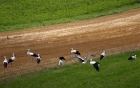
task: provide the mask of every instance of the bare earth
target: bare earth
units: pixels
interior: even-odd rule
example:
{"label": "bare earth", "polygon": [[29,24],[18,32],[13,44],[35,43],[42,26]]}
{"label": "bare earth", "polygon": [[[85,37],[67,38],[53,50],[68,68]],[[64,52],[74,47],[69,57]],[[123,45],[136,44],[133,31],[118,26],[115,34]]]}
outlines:
{"label": "bare earth", "polygon": [[[67,59],[64,64],[68,64],[72,62],[72,58],[74,55],[70,52],[71,48],[73,48],[81,52],[81,56],[83,57],[87,55],[88,54],[95,54],[97,58],[98,58],[101,52],[105,50],[106,51],[106,55],[114,54],[127,51],[138,50],[140,49],[140,9],[136,9],[134,10],[129,11],[119,14],[111,15],[89,20],[87,20],[75,22],[63,24],[54,25],[31,29],[12,32],[0,33],[0,63],[1,61],[0,70],[0,77],[1,79],[29,72],[36,70],[39,70],[44,68],[46,69],[58,65],[59,57],[63,56]],[[42,57],[42,60],[40,64],[37,64],[35,60],[31,61],[30,62],[31,57],[27,55],[26,51],[28,50],[26,49],[31,49],[31,51],[37,54],[39,53]],[[16,53],[16,59],[11,66],[11,64],[8,65],[8,66],[5,70],[2,64],[5,56],[9,59],[12,55],[12,53]]]}

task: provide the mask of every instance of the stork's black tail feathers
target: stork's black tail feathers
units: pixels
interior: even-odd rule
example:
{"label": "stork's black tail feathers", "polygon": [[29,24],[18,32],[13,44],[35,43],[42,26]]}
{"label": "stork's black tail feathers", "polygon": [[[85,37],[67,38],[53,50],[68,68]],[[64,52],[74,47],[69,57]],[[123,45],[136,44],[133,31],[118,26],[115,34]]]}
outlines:
{"label": "stork's black tail feathers", "polygon": [[13,62],[13,61],[14,60],[10,59],[9,58],[8,63]]}
{"label": "stork's black tail feathers", "polygon": [[37,54],[34,54],[30,56],[37,57],[39,56]]}
{"label": "stork's black tail feathers", "polygon": [[63,56],[58,58],[61,60],[66,60]]}
{"label": "stork's black tail feathers", "polygon": [[132,60],[134,58],[130,57],[129,56],[128,60]]}
{"label": "stork's black tail feathers", "polygon": [[76,54],[81,55],[79,51],[77,51]]}
{"label": "stork's black tail feathers", "polygon": [[100,60],[101,60],[105,57],[103,55],[100,55]]}
{"label": "stork's black tail feathers", "polygon": [[93,64],[94,68],[98,71],[99,71],[99,67],[100,63],[99,62],[95,62],[97,63]]}
{"label": "stork's black tail feathers", "polygon": [[3,65],[5,68],[7,67],[8,63],[4,62]]}
{"label": "stork's black tail feathers", "polygon": [[36,59],[36,61],[39,65],[40,62],[40,59]]}

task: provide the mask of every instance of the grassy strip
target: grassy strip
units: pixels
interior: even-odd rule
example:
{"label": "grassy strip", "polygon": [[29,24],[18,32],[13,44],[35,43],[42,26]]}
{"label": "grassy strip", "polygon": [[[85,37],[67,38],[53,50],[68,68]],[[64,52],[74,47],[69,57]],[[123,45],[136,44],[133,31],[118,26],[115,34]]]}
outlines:
{"label": "grassy strip", "polygon": [[124,11],[131,9],[140,7],[139,0],[97,0],[68,0],[25,0],[0,0],[1,5],[0,6],[0,32],[16,30],[29,28],[34,27],[50,25],[55,24],[68,22],[86,19],[89,19],[101,16],[106,15],[112,14]]}
{"label": "grassy strip", "polygon": [[[139,58],[140,54],[140,49],[139,51],[127,52],[115,55],[107,56],[101,61],[98,59],[96,59],[94,60],[100,62],[101,66],[100,67],[100,71],[98,72],[89,64],[89,60],[88,63],[84,65],[80,63],[75,63],[70,65],[66,65],[62,67],[57,67],[45,70],[45,69],[41,71],[28,74],[19,76],[12,79],[8,81],[4,81],[0,83],[0,87],[3,88],[47,88],[91,88],[120,88],[140,88],[140,68],[139,70],[140,62]],[[134,61],[131,62],[127,60],[128,57],[135,54],[139,57]]]}

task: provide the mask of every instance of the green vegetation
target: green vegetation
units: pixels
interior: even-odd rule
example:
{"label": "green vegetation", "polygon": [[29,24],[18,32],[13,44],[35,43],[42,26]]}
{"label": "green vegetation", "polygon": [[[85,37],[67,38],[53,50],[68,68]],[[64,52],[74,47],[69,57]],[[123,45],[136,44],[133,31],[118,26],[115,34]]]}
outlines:
{"label": "green vegetation", "polygon": [[[48,69],[44,69],[44,70],[28,74],[19,76],[9,80],[10,81],[6,81],[0,82],[0,87],[3,88],[140,88],[140,68],[139,70],[140,64],[140,57],[139,59],[140,53],[140,49],[139,51],[127,52],[115,55],[107,56],[101,61],[98,58],[93,60],[100,62],[101,66],[100,67],[100,71],[98,72],[94,69],[92,65],[89,64],[89,60],[87,64],[75,63],[70,65],[66,65],[61,67],[57,67]],[[131,62],[127,60],[128,57],[135,54],[138,56],[137,59]]]}
{"label": "green vegetation", "polygon": [[112,14],[124,11],[135,8],[139,8],[140,6],[139,0],[0,0],[0,23],[0,32],[16,30],[34,27],[49,25],[61,23],[76,21],[78,20],[89,19],[101,16],[106,15]]}

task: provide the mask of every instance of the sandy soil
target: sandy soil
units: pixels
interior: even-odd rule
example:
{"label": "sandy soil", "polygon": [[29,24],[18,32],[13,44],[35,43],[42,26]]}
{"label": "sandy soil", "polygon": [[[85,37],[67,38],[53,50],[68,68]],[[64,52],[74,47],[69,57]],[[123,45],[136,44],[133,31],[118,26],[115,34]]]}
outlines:
{"label": "sandy soil", "polygon": [[[46,69],[58,65],[59,58],[60,56],[64,56],[67,60],[64,64],[68,64],[72,62],[72,58],[74,55],[70,52],[71,48],[73,48],[77,50],[82,54],[81,57],[83,57],[87,55],[88,54],[95,54],[97,58],[98,58],[101,52],[105,50],[106,51],[106,55],[114,54],[127,51],[138,50],[140,49],[140,9],[136,9],[134,10],[128,11],[123,13],[107,16],[102,17],[94,19],[75,22],[55,25],[42,27],[18,31],[2,33],[0,33],[0,63],[1,61],[0,70],[0,78],[6,78],[10,76],[13,76],[33,71],[45,68]],[[26,49],[31,49],[31,51],[37,54],[39,53],[42,57],[41,63],[39,64],[36,63],[35,59],[32,61],[30,61],[31,57],[27,55],[26,51],[28,50]],[[12,55],[12,53],[16,53],[16,60],[5,69],[2,64],[4,59],[3,57],[5,56],[9,59]]]}

